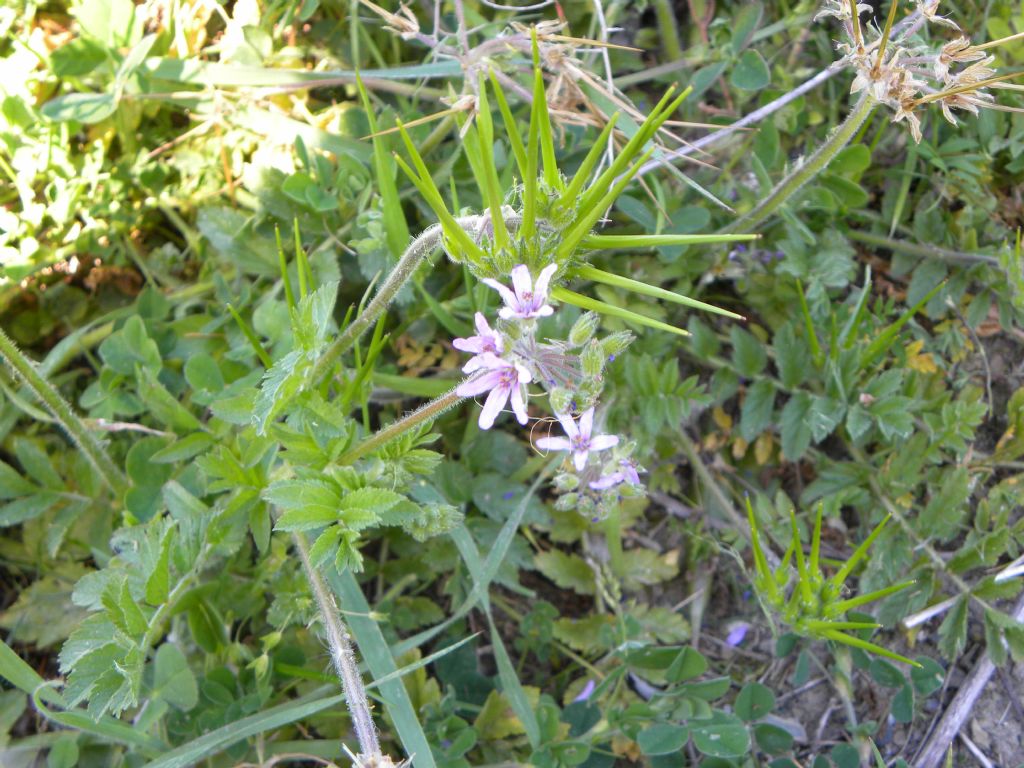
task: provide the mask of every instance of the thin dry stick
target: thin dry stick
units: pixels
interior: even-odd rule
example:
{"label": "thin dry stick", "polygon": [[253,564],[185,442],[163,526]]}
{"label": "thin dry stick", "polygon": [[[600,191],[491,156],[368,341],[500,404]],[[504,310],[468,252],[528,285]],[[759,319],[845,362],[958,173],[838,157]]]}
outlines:
{"label": "thin dry stick", "polygon": [[[915,768],[939,768],[950,745],[972,712],[975,704],[995,672],[996,666],[986,652],[976,664],[951,702],[923,748],[919,752],[914,764]],[[1024,595],[1015,604],[1012,618],[1019,622],[1024,620]]]}

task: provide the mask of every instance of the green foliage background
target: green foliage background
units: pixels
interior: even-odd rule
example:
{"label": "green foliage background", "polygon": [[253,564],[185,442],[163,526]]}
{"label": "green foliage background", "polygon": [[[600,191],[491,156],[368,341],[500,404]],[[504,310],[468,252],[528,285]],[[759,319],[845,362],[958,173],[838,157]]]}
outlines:
{"label": "green foliage background", "polygon": [[[635,330],[639,340],[606,371],[607,426],[636,440],[649,491],[602,524],[557,509],[547,483],[555,466],[515,430],[478,431],[472,402],[352,466],[342,460],[361,438],[457,382],[460,356],[449,346],[490,298],[465,269],[438,256],[400,292],[385,319],[349,354],[335,390],[308,392],[294,409],[281,406],[415,235],[435,222],[434,213],[391,158],[403,144],[386,130],[400,117],[454,213],[484,210],[453,112],[418,125],[467,90],[458,60],[430,56],[431,3],[410,6],[422,37],[401,38],[369,6],[340,0],[132,3],[128,0],[18,1],[0,10],[0,324],[102,439],[118,470],[104,478],[12,370],[0,373],[0,628],[0,756],[5,766],[259,764],[290,754],[342,763],[350,726],[316,624],[314,602],[286,532],[322,531],[312,546],[362,653],[386,749],[420,767],[519,764],[546,766],[810,764],[852,766],[875,744],[886,760],[912,759],[948,677],[978,648],[1001,664],[1024,657],[1024,628],[1011,616],[1020,580],[996,578],[1024,542],[1024,281],[1020,245],[1024,117],[989,109],[952,127],[931,113],[919,145],[878,110],[824,172],[793,197],[750,247],[679,245],[596,253],[593,266],[742,313],[742,324],[579,279],[574,290],[690,331],[687,340],[604,316],[603,331]],[[722,127],[783,95],[832,63],[834,28],[812,22],[812,2],[622,2],[562,2],[569,35],[592,39],[613,28],[607,66],[641,117],[673,82],[693,89],[675,118]],[[684,234],[723,231],[826,137],[849,109],[849,75],[840,72],[755,125],[632,184],[609,213],[604,232]],[[886,629],[862,636],[922,663],[912,670],[863,653],[796,638],[770,622],[752,597],[744,495],[750,499],[766,543],[785,552],[793,508],[808,540],[818,503],[824,505],[825,565],[841,563],[887,515],[893,519],[856,576],[861,593],[913,578],[915,587],[869,608]],[[589,77],[582,82],[564,62],[548,62],[559,165],[573,171],[598,136],[583,108],[608,104],[601,53],[563,51]],[[442,29],[456,30],[460,5],[473,47],[522,24],[560,18],[554,6],[517,15],[472,1],[439,4]],[[979,42],[1024,31],[1019,3],[997,0],[946,9]],[[834,683],[828,695],[851,706],[827,730],[828,749],[812,738],[818,715],[781,699],[821,668]],[[486,61],[509,78],[509,105],[524,128],[530,118],[528,57],[492,46]],[[503,192],[515,186],[513,147],[497,129],[492,153]],[[1024,43],[996,49],[1001,67],[1024,65]],[[910,630],[899,621],[936,604],[944,610]],[[564,305],[555,330],[565,333],[580,312]],[[725,641],[740,624],[750,625],[739,651]],[[693,141],[708,128],[677,128]],[[999,102],[1024,106],[1011,90]]]}

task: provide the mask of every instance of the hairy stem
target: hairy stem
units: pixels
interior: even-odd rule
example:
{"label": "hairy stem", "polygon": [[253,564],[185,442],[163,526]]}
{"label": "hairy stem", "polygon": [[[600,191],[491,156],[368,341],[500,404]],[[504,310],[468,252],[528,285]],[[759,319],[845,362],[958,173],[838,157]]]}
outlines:
{"label": "hairy stem", "polygon": [[374,297],[360,314],[348,326],[322,355],[317,362],[311,374],[311,382],[316,386],[327,376],[332,366],[376,321],[404,285],[411,277],[422,261],[441,245],[443,234],[441,225],[435,224],[425,230],[411,242],[390,274],[378,290]]}
{"label": "hairy stem", "polygon": [[810,157],[781,180],[766,198],[751,211],[734,221],[726,228],[730,231],[748,231],[772,215],[806,183],[823,171],[837,154],[848,144],[877,103],[869,95],[864,94],[847,117],[816,151]]}
{"label": "hairy stem", "polygon": [[[312,370],[310,380],[314,386],[319,385],[328,375],[333,365],[366,331],[370,329],[404,285],[409,281],[421,263],[443,243],[443,231],[440,224],[435,224],[425,230],[412,241],[382,285],[363,311],[349,325],[320,357]],[[486,224],[488,216],[462,216],[456,219],[456,224],[471,233]],[[521,220],[520,214],[513,214],[504,218],[506,226],[516,228]]]}
{"label": "hairy stem", "polygon": [[4,331],[0,329],[0,357],[48,409],[98,473],[100,478],[116,496],[121,497],[126,491],[129,484],[121,469],[114,463],[99,440],[52,385],[37,371],[36,366],[16,345]]}
{"label": "hairy stem", "polygon": [[464,397],[458,394],[456,386],[402,418],[385,427],[342,455],[336,462],[341,465],[350,464],[376,450],[389,442],[435,418],[462,401]]}
{"label": "hairy stem", "polygon": [[332,660],[338,675],[359,746],[361,758],[367,758],[370,765],[383,764],[380,746],[365,687],[358,669],[352,642],[336,604],[319,573],[310,561],[307,541],[301,532],[294,532],[293,540],[302,562],[304,570],[311,587],[326,634]]}

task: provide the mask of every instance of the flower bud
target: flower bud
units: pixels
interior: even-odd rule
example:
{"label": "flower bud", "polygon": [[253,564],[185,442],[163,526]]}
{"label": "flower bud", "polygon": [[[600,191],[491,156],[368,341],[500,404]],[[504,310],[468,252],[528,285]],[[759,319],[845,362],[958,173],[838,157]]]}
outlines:
{"label": "flower bud", "polygon": [[575,491],[579,486],[580,481],[578,475],[567,473],[563,473],[556,476],[553,481],[555,487],[558,492],[563,493],[570,491]]}
{"label": "flower bud", "polygon": [[558,511],[570,511],[576,508],[579,497],[577,493],[569,493],[558,498],[555,504],[555,509]]}
{"label": "flower bud", "polygon": [[552,410],[557,414],[563,414],[568,413],[572,410],[573,394],[564,388],[558,387],[551,391],[549,396]]}
{"label": "flower bud", "polygon": [[613,334],[602,340],[601,343],[607,362],[611,362],[627,348],[635,338],[634,334],[629,331],[622,331]]}
{"label": "flower bud", "polygon": [[592,311],[584,314],[575,322],[570,331],[568,338],[570,345],[574,347],[580,347],[590,341],[597,329],[600,322],[600,318],[598,314]]}
{"label": "flower bud", "polygon": [[592,379],[596,379],[600,377],[603,371],[606,359],[602,343],[592,339],[587,345],[581,354],[581,366],[585,376]]}

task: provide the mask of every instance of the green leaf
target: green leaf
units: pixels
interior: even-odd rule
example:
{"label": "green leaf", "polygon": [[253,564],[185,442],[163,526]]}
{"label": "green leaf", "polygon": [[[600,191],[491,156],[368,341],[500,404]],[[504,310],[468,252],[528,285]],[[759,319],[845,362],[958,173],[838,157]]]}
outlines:
{"label": "green leaf", "polygon": [[808,421],[808,417],[812,403],[811,397],[806,392],[799,392],[791,398],[782,411],[780,418],[782,448],[785,458],[790,461],[795,461],[801,458],[810,445],[812,434]]}
{"label": "green leaf", "polygon": [[893,698],[891,709],[892,716],[897,723],[909,723],[913,721],[914,715],[914,699],[913,690],[909,682],[904,682],[901,688]]}
{"label": "green leaf", "polygon": [[596,589],[594,575],[589,565],[578,556],[566,553],[556,549],[551,549],[545,552],[538,553],[534,558],[534,563],[538,570],[558,586],[564,589],[570,589],[581,595],[593,595]]}
{"label": "green leaf", "polygon": [[640,731],[636,737],[637,744],[644,755],[651,756],[675,754],[682,750],[689,739],[689,729],[684,726],[665,723],[660,723],[648,727]]}
{"label": "green leaf", "polygon": [[959,466],[945,474],[940,488],[932,496],[925,508],[919,515],[917,524],[920,531],[927,531],[929,536],[939,541],[946,541],[958,534],[967,511],[966,505],[971,494],[971,480],[967,467]]}
{"label": "green leaf", "polygon": [[774,337],[775,361],[780,379],[784,386],[790,388],[796,388],[805,381],[811,369],[811,355],[807,345],[801,340],[797,339],[793,324],[787,322]]}
{"label": "green leaf", "polygon": [[904,675],[899,669],[889,662],[883,659],[874,658],[871,662],[869,672],[874,680],[881,685],[886,687],[895,688],[901,687],[906,683],[906,679]]}
{"label": "green leaf", "polygon": [[753,35],[761,21],[763,14],[763,4],[758,0],[744,3],[736,14],[731,29],[731,44],[733,55],[738,54],[748,46]]}
{"label": "green leaf", "polygon": [[743,687],[737,697],[734,707],[736,714],[745,721],[750,722],[760,719],[772,711],[775,703],[775,697],[770,688],[760,683],[750,682]]}
{"label": "green leaf", "polygon": [[753,731],[755,740],[759,748],[770,754],[780,754],[790,750],[794,742],[794,736],[788,731],[778,726],[768,723],[761,723],[754,726]]}
{"label": "green leaf", "polygon": [[51,100],[44,104],[41,109],[42,115],[55,122],[64,122],[75,121],[87,124],[95,124],[111,116],[117,110],[117,101],[113,93],[70,93]]}
{"label": "green leaf", "polygon": [[730,337],[733,348],[733,362],[738,372],[742,376],[752,379],[762,372],[767,362],[767,354],[763,344],[750,333],[733,324],[730,331]]}
{"label": "green leaf", "polygon": [[160,543],[160,552],[156,563],[145,584],[145,598],[147,603],[154,606],[158,606],[166,602],[169,596],[170,562],[170,552],[174,528],[168,526]]}
{"label": "green leaf", "polygon": [[767,86],[771,80],[771,74],[768,66],[762,55],[757,50],[749,49],[741,54],[730,75],[730,83],[735,87],[742,90],[751,91],[759,90]]}
{"label": "green leaf", "polygon": [[940,625],[938,632],[939,640],[938,645],[939,649],[947,659],[956,659],[962,651],[966,644],[968,612],[968,597],[964,595],[957,600]]}
{"label": "green leaf", "polygon": [[945,669],[933,659],[926,657],[918,657],[916,660],[920,666],[911,669],[910,675],[916,692],[922,696],[928,696],[941,688],[945,679]]}
{"label": "green leaf", "polygon": [[705,672],[708,667],[708,662],[699,652],[687,646],[678,655],[666,672],[666,678],[669,682],[676,683],[684,682],[697,677]]}
{"label": "green leaf", "polygon": [[748,442],[752,441],[770,425],[773,416],[776,391],[774,385],[768,379],[761,379],[754,384],[747,391],[741,410],[741,415],[739,429],[741,437]]}
{"label": "green leaf", "polygon": [[691,733],[694,744],[701,753],[710,757],[733,758],[742,756],[750,750],[750,735],[744,724],[736,717],[716,710],[709,721],[696,721],[691,724]]}
{"label": "green leaf", "polygon": [[184,711],[188,711],[198,704],[199,694],[198,685],[184,655],[178,647],[169,642],[161,645],[156,652],[153,691],[153,696],[162,700]]}

